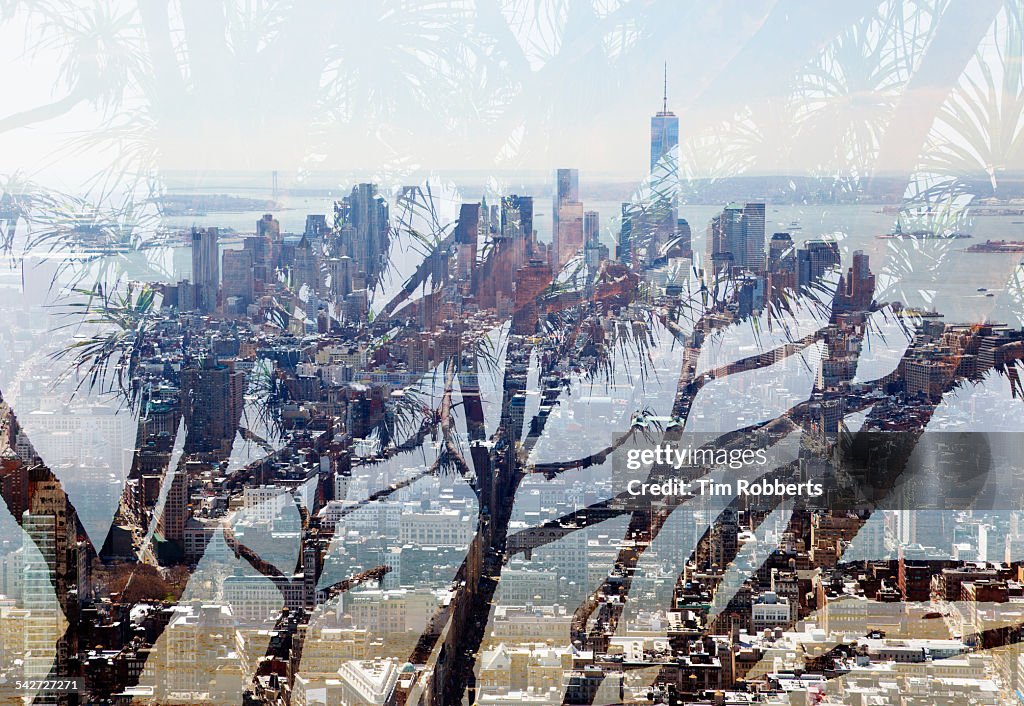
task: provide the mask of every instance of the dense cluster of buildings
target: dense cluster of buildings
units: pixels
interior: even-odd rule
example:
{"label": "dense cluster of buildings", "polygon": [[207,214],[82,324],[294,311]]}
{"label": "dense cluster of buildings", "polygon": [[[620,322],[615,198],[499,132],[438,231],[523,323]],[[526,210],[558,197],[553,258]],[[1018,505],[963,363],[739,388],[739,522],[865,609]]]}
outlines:
{"label": "dense cluster of buildings", "polygon": [[[133,422],[107,408],[69,403],[53,370],[27,367],[15,380],[18,407],[1,409],[0,480],[7,508],[28,541],[0,554],[0,671],[8,680],[80,674],[88,695],[78,703],[475,704],[650,703],[746,704],[1003,703],[1024,684],[1024,654],[980,649],[1014,644],[1024,618],[1023,528],[1012,514],[946,505],[956,494],[925,500],[908,484],[900,507],[845,503],[867,480],[828,455],[860,430],[913,433],[956,380],[972,380],[1005,364],[1022,333],[1000,325],[960,326],[877,303],[869,257],[857,251],[844,273],[837,242],[766,233],[765,202],[730,203],[709,223],[703,265],[693,254],[690,227],[665,184],[676,158],[679,122],[666,105],[651,122],[651,178],[643,204],[625,204],[615,258],[601,242],[598,212],[583,208],[577,169],[556,172],[550,244],[537,240],[533,197],[521,195],[461,204],[457,222],[421,241],[423,261],[389,302],[375,300],[403,228],[374,184],[359,184],[326,215],[308,215],[303,233],[285,234],[271,213],[260,218],[253,233],[226,245],[216,227],[190,230],[191,278],[162,286],[132,357]],[[785,472],[825,480],[825,495],[782,516],[765,499],[630,511],[619,502],[611,454],[569,467],[542,464],[543,438],[566,458],[583,458],[608,444],[602,428],[625,432],[635,411],[623,401],[653,394],[641,369],[651,312],[672,324],[694,288],[728,281],[731,295],[707,306],[697,326],[678,335],[687,365],[654,370],[689,405],[697,390],[692,364],[720,331],[743,321],[773,321],[810,290],[828,290],[816,329],[743,356],[766,373],[734,382],[733,392],[779,401],[800,390],[802,337],[813,332],[820,362],[784,416],[805,434]],[[865,341],[882,321],[908,333],[906,351],[874,377],[864,377]],[[701,409],[698,423],[711,430],[735,430],[746,409],[736,397]],[[615,349],[640,348],[631,379],[613,378]],[[406,211],[424,195],[410,187],[396,201]],[[120,488],[104,524],[103,488]],[[568,401],[564,391],[582,379],[589,391]],[[678,404],[659,424],[683,419]],[[1001,470],[1015,480],[1023,469],[1011,464]]]}

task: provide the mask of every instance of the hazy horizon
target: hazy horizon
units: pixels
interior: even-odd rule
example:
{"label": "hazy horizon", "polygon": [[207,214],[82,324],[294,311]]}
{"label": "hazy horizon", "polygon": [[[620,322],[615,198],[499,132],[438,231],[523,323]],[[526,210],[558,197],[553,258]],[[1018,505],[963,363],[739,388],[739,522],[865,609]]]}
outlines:
{"label": "hazy horizon", "polygon": [[[53,25],[29,3],[15,5],[0,26],[0,56],[6,63],[10,106],[0,117],[0,145],[8,172],[19,171],[38,182],[78,192],[94,174],[125,185],[186,172],[200,175],[240,169],[301,175],[323,170],[364,174],[393,182],[419,174],[543,175],[560,167],[576,167],[586,177],[641,182],[647,174],[650,117],[662,107],[663,71],[667,62],[667,107],[680,117],[680,169],[686,179],[752,175],[817,176],[839,180],[875,174],[904,176],[928,166],[935,152],[959,149],[957,172],[1024,169],[1022,152],[992,133],[978,140],[950,121],[959,102],[985,100],[984,111],[1011,105],[1017,87],[996,73],[989,97],[972,95],[982,61],[999,59],[1003,15],[948,10],[957,32],[938,32],[936,8],[856,2],[828,8],[812,2],[726,2],[707,7],[680,3],[530,3],[372,6],[300,12],[216,5],[194,17],[170,7],[165,34],[129,0],[119,0],[84,24]],[[988,36],[966,66],[961,40],[967,32]],[[913,73],[926,58],[930,68],[920,76]]]}

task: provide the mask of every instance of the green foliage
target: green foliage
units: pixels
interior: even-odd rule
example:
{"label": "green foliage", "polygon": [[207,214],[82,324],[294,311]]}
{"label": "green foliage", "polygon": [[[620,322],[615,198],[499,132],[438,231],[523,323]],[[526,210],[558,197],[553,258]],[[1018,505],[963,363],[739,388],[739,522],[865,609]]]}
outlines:
{"label": "green foliage", "polygon": [[74,320],[60,328],[74,328],[74,341],[52,354],[54,360],[65,361],[69,364],[57,380],[63,380],[73,376],[76,380],[75,394],[83,388],[102,394],[115,394],[132,407],[138,399],[139,387],[134,384],[143,346],[147,342],[156,311],[156,290],[147,284],[129,283],[123,290],[117,286],[107,287],[98,282],[92,289],[75,288],[73,292],[86,300],[65,303],[66,315]]}

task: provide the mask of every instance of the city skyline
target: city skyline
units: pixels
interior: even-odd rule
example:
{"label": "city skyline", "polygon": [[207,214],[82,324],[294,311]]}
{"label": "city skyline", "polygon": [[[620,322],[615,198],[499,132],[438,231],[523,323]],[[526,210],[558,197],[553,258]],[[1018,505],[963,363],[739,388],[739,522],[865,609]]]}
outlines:
{"label": "city skyline", "polygon": [[1024,687],[1024,171],[1024,5],[1012,2],[729,0],[720,3],[632,2],[273,3],[22,0],[0,12],[0,57],[11,70],[13,107],[0,113],[0,151],[13,166],[0,181],[0,419],[0,702],[65,706],[601,706],[614,703],[671,706],[1017,706]]}

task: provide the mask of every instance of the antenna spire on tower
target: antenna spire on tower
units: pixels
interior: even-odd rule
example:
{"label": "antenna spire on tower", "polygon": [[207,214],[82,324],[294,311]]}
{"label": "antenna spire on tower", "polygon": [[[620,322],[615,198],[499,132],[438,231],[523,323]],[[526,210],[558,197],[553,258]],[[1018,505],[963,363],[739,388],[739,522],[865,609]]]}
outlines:
{"label": "antenna spire on tower", "polygon": [[663,96],[663,113],[667,113],[667,60],[664,64],[664,73]]}

